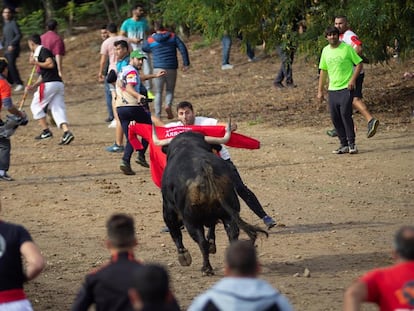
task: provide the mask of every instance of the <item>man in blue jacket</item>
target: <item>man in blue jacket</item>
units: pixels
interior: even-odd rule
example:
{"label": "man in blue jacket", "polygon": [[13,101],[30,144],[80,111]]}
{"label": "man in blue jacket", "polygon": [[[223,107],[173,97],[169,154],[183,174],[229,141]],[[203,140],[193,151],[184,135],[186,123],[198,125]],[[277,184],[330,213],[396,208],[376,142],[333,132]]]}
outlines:
{"label": "man in blue jacket", "polygon": [[165,109],[168,119],[173,119],[173,115],[171,107],[173,103],[175,86],[177,77],[178,62],[177,55],[177,49],[180,51],[183,62],[183,71],[187,71],[189,67],[190,63],[187,49],[184,43],[175,33],[167,31],[162,24],[163,23],[157,21],[154,24],[155,33],[150,36],[144,43],[142,47],[143,52],[152,53],[152,57],[154,72],[156,74],[161,71],[167,71],[164,76],[154,79],[155,97],[154,106],[155,116],[161,118],[162,97],[164,86],[164,84],[166,89],[165,104]]}

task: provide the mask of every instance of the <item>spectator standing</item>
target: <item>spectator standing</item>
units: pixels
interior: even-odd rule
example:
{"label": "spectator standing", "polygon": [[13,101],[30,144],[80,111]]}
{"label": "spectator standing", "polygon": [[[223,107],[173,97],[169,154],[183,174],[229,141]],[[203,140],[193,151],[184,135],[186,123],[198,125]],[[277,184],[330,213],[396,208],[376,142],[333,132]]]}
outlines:
{"label": "spectator standing", "polygon": [[393,253],[396,261],[394,265],[387,267],[374,269],[368,272],[346,289],[344,297],[344,302],[343,311],[359,311],[363,302],[376,303],[381,311],[396,310],[414,310],[414,226],[402,226],[396,233],[394,240],[394,248]]}
{"label": "spectator standing", "polygon": [[16,119],[10,119],[4,123],[2,119],[0,119],[0,180],[7,181],[12,181],[13,179],[8,175],[8,171],[10,166],[10,158],[11,146],[10,137],[14,132],[15,128],[19,125],[25,125],[28,123],[26,113],[19,111],[17,107],[12,103],[11,92],[11,88],[8,82],[7,83],[8,67],[7,60],[4,58],[0,58],[0,110],[4,107],[10,113],[16,117]]}
{"label": "spectator standing", "polygon": [[[235,185],[235,189],[238,195],[244,200],[246,204],[264,223],[269,229],[277,225],[273,218],[267,215],[259,201],[255,195],[244,183],[236,167],[231,160],[229,151],[226,147],[222,145],[218,155],[229,165],[233,173],[233,177],[232,179]],[[190,102],[182,101],[177,106],[177,114],[179,121],[177,122],[171,122],[166,125],[168,127],[187,125],[208,125],[212,126],[216,125],[220,125],[217,119],[199,116],[195,116],[194,110],[192,105]],[[237,130],[237,124],[232,122],[232,131]],[[228,124],[220,124],[225,126]]]}
{"label": "spectator standing", "polygon": [[42,46],[46,48],[51,51],[55,58],[57,65],[58,72],[59,76],[63,79],[63,58],[65,54],[65,45],[63,39],[58,35],[57,30],[58,22],[54,19],[52,19],[47,22],[47,31],[41,35],[41,40]]}
{"label": "spectator standing", "polygon": [[[112,95],[110,85],[110,83],[106,80],[108,72],[109,64],[109,57],[106,61],[102,71],[102,77],[104,78],[98,77],[98,81],[104,83],[105,100],[106,102],[108,116],[105,120],[105,122],[112,122],[114,119],[114,114],[112,104]],[[101,27],[100,32],[100,36],[102,40],[102,42],[106,40],[109,36],[109,33],[107,29],[107,25],[105,25]]]}
{"label": "spectator standing", "polygon": [[[35,279],[41,273],[45,266],[45,261],[38,247],[34,242],[29,232],[23,226],[0,220],[0,310],[22,310],[33,311],[32,307],[24,291],[24,283]],[[0,204],[0,212],[1,210],[1,202]]]}
{"label": "spectator standing", "polygon": [[[105,121],[111,122],[108,127],[111,128],[115,128],[115,140],[114,144],[106,148],[106,151],[111,152],[124,152],[123,139],[123,134],[116,111],[115,100],[114,101],[115,93],[115,87],[113,83],[116,81],[117,71],[118,73],[117,65],[118,61],[128,56],[129,58],[130,47],[127,43],[127,38],[124,36],[118,35],[118,30],[116,24],[112,23],[107,25],[108,38],[102,43],[100,53],[101,54],[100,63],[98,74],[98,81],[104,82],[106,87],[111,94],[110,99],[110,108],[107,100],[108,117]],[[125,47],[114,44],[121,41],[126,41]],[[114,76],[114,81],[108,81],[110,75]],[[124,62],[124,66],[129,63],[129,59]],[[107,74],[105,77],[105,68],[107,68]]]}
{"label": "spectator standing", "polygon": [[[232,39],[230,35],[226,32],[222,37],[221,41],[222,45],[222,64],[221,68],[222,70],[226,70],[233,69],[234,65],[230,64],[230,55],[232,43]],[[254,49],[249,42],[246,42],[246,53],[248,57],[248,62],[253,62],[257,60],[255,56],[255,52]],[[242,34],[238,34],[237,38],[241,40],[243,39]]]}
{"label": "spectator standing", "polygon": [[64,100],[64,85],[58,71],[56,61],[52,53],[41,45],[41,40],[39,34],[34,34],[29,37],[28,44],[32,54],[30,60],[30,64],[40,67],[40,75],[36,82],[29,86],[27,86],[28,90],[36,90],[31,103],[31,109],[34,119],[39,121],[42,132],[34,139],[41,140],[51,138],[53,135],[49,128],[46,118],[47,110],[50,110],[57,127],[62,129],[64,133],[59,145],[68,145],[75,137],[69,129],[66,113],[66,108]]}
{"label": "spectator standing", "polygon": [[22,91],[24,87],[18,70],[16,65],[16,61],[20,54],[20,41],[22,37],[20,29],[14,17],[14,10],[9,7],[5,7],[2,12],[3,18],[3,38],[2,43],[4,50],[4,55],[8,62],[8,69],[9,71],[8,80],[10,84],[15,85],[14,91]]}
{"label": "spectator standing", "polygon": [[286,44],[282,44],[277,46],[277,53],[280,59],[281,63],[279,70],[274,80],[273,84],[276,89],[281,89],[285,87],[282,81],[285,81],[287,87],[295,88],[296,86],[293,81],[293,74],[292,65],[294,60],[295,48],[291,42]]}
{"label": "spectator standing", "polygon": [[[142,70],[143,74],[147,75],[151,74],[151,66],[150,62],[149,57],[142,49],[142,44],[146,41],[150,29],[149,28],[148,22],[144,15],[145,11],[142,4],[136,4],[131,8],[132,16],[124,21],[121,26],[120,30],[120,34],[128,37],[128,41],[131,45],[133,50],[138,50],[143,53],[146,57],[143,62]],[[143,83],[148,91],[151,91],[151,84],[150,80],[148,80]]]}
{"label": "spectator standing", "polygon": [[73,311],[87,311],[94,303],[96,310],[104,311],[132,311],[133,309],[128,296],[128,290],[134,286],[133,277],[134,273],[142,267],[141,263],[135,259],[133,251],[137,244],[135,233],[135,227],[133,218],[124,214],[113,214],[106,223],[107,235],[106,245],[111,256],[109,263],[104,265],[86,276],[85,281],[77,295],[71,309]]}
{"label": "spectator standing", "polygon": [[[362,88],[365,74],[362,69],[357,79],[352,102],[354,108],[357,109],[366,120],[368,129],[367,130],[367,138],[373,137],[376,133],[377,129],[379,125],[379,121],[371,115],[367,107],[363,101]],[[358,55],[362,57],[362,43],[356,34],[350,29],[347,18],[346,16],[336,16],[335,19],[335,27],[338,28],[340,34],[338,39],[354,48]],[[327,131],[328,136],[336,136],[337,134],[335,129]]]}
{"label": "spectator standing", "polygon": [[317,98],[321,101],[324,99],[323,93],[327,78],[329,75],[328,98],[332,122],[338,133],[338,137],[340,141],[340,147],[332,152],[336,154],[342,154],[346,153],[353,154],[359,153],[355,143],[355,136],[354,125],[352,115],[352,106],[353,94],[356,84],[356,80],[362,68],[362,59],[351,46],[339,41],[339,30],[335,27],[331,27],[326,28],[325,35],[329,43],[322,51],[321,57],[319,65],[320,72]]}
{"label": "spectator standing", "polygon": [[258,260],[255,246],[249,241],[243,240],[233,242],[227,249],[225,256],[225,266],[224,273],[225,277],[214,285],[207,291],[196,298],[189,307],[188,311],[227,310],[249,311],[253,310],[258,311],[292,311],[293,309],[287,298],[265,281],[257,278],[260,271],[260,266]]}
{"label": "spectator standing", "polygon": [[190,64],[187,48],[183,41],[174,33],[166,30],[160,21],[154,22],[155,33],[150,36],[144,43],[142,48],[144,52],[152,53],[153,64],[154,70],[154,74],[157,74],[161,71],[167,71],[164,76],[154,79],[155,93],[155,101],[154,105],[155,115],[158,119],[161,117],[162,100],[164,85],[166,90],[165,101],[165,109],[168,119],[174,118],[171,107],[174,99],[174,92],[176,83],[178,66],[177,49],[180,51],[183,62],[183,71],[187,71]]}
{"label": "spectator standing", "polygon": [[147,264],[133,274],[133,287],[129,291],[129,295],[134,311],[179,311],[180,309],[176,300],[171,291],[169,283],[170,283],[170,279],[168,273],[164,267],[156,264]]}
{"label": "spectator standing", "polygon": [[[105,88],[106,102],[108,113],[108,118],[105,119],[105,122],[112,122],[108,127],[116,127],[116,113],[115,108],[112,101],[112,92],[115,92],[115,88],[108,82],[106,78],[108,73],[112,70],[116,71],[116,63],[118,59],[117,55],[116,55],[114,43],[120,40],[128,40],[125,36],[118,35],[118,28],[115,23],[111,23],[107,25],[106,31],[101,29],[101,37],[103,40],[100,51],[101,57],[99,63],[98,82],[104,82]],[[122,145],[122,138],[118,142],[121,147]],[[106,39],[103,39],[105,35]]]}
{"label": "spectator standing", "polygon": [[119,40],[114,42],[115,51],[117,58],[116,66],[116,70],[110,70],[107,77],[107,81],[110,85],[112,97],[112,104],[114,111],[115,120],[112,122],[115,122],[115,143],[105,149],[109,152],[124,152],[124,148],[123,143],[124,134],[121,125],[117,111],[117,104],[116,100],[117,96],[116,90],[117,72],[119,75],[123,67],[129,65],[129,53],[130,49],[126,40]]}

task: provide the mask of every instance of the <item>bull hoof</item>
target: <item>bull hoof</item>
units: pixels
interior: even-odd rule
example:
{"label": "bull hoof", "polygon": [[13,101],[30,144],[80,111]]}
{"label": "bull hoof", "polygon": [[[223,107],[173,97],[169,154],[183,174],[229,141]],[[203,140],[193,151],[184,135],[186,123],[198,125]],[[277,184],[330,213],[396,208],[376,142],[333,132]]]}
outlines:
{"label": "bull hoof", "polygon": [[211,269],[213,268],[206,268],[208,269],[203,269],[202,272],[202,276],[213,276],[215,274],[213,270]]}
{"label": "bull hoof", "polygon": [[215,254],[216,252],[216,248],[215,241],[213,240],[209,240],[209,253],[211,254]]}
{"label": "bull hoof", "polygon": [[185,266],[190,266],[192,262],[192,258],[188,250],[184,250],[178,254],[178,258],[180,265]]}

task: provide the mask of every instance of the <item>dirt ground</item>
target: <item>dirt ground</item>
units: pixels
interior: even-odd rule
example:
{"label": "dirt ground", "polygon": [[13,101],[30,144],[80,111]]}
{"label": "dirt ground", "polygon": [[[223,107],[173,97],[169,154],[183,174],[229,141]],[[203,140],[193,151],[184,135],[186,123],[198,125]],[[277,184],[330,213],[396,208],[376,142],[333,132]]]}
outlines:
{"label": "dirt ground", "polygon": [[[371,140],[366,138],[366,122],[356,113],[358,155],[331,155],[338,144],[337,139],[328,137],[324,132],[332,126],[325,105],[316,104],[316,67],[300,58],[294,65],[294,77],[298,88],[279,91],[272,88],[272,81],[279,65],[279,59],[272,55],[250,64],[236,42],[232,50],[233,71],[220,71],[221,50],[218,44],[202,49],[194,49],[194,40],[188,43],[193,68],[188,72],[179,74],[175,101],[188,100],[194,104],[199,114],[226,120],[230,114],[239,126],[239,132],[260,139],[262,148],[258,150],[231,149],[232,158],[244,180],[260,199],[266,211],[283,225],[271,230],[269,237],[257,241],[262,270],[261,276],[287,295],[296,310],[340,310],[344,288],[365,270],[393,263],[390,255],[392,233],[403,224],[412,224],[414,217],[414,129],[411,115],[414,105],[414,80],[402,80],[403,71],[414,69],[412,61],[392,62],[388,65],[366,66],[365,98],[372,112],[381,122],[378,132]],[[114,212],[125,212],[135,217],[139,244],[135,254],[147,262],[158,262],[168,267],[175,293],[183,309],[187,308],[192,299],[223,276],[223,252],[228,243],[222,227],[217,228],[217,254],[210,258],[217,274],[212,277],[201,277],[201,256],[195,243],[185,233],[185,243],[194,258],[191,267],[180,267],[170,235],[159,233],[163,225],[160,190],[152,183],[149,170],[132,163],[137,176],[125,176],[118,170],[121,154],[110,154],[103,149],[114,141],[114,129],[107,129],[103,86],[96,81],[100,40],[97,31],[66,39],[67,55],[64,60],[67,112],[76,139],[69,146],[57,146],[62,132],[54,128],[54,139],[38,142],[32,138],[39,133],[39,127],[32,119],[26,128],[20,128],[12,139],[12,163],[9,173],[16,181],[1,183],[2,219],[23,224],[32,234],[47,260],[47,267],[40,277],[25,287],[35,310],[68,310],[87,272],[105,262],[109,257],[104,245],[106,219]],[[18,61],[22,77],[29,77],[31,67],[26,62],[28,53],[24,52]],[[264,225],[242,202],[242,217],[250,223]],[[304,269],[310,270],[310,277],[303,277]],[[30,95],[24,107],[29,113]],[[14,94],[15,101],[21,98],[21,94]],[[363,310],[376,310],[368,306]]]}

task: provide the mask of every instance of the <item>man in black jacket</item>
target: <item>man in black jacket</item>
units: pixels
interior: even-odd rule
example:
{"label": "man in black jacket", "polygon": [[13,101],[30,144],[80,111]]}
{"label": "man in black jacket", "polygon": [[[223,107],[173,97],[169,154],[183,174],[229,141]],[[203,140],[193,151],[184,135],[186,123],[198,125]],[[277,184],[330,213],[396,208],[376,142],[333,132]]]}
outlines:
{"label": "man in black jacket", "polygon": [[113,214],[107,222],[107,238],[106,245],[111,255],[110,262],[90,273],[86,276],[85,281],[76,298],[71,310],[74,311],[87,311],[90,306],[95,304],[96,310],[107,311],[133,311],[128,294],[128,290],[134,286],[133,277],[137,270],[142,268],[142,264],[134,258],[133,250],[137,243],[135,235],[134,221],[132,217],[124,214]]}

